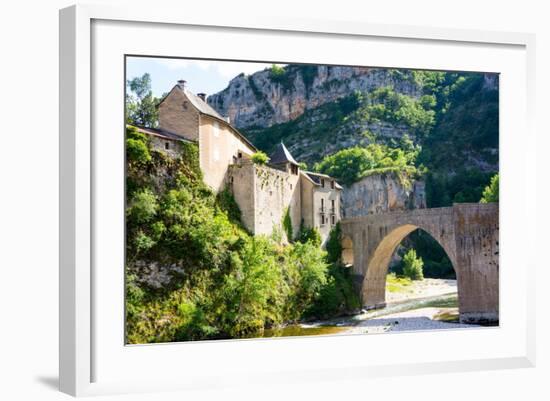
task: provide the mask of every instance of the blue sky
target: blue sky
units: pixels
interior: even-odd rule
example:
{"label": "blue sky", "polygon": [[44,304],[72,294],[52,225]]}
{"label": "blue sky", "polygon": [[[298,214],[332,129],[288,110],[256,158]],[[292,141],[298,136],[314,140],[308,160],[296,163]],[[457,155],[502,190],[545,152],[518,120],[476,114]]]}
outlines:
{"label": "blue sky", "polygon": [[159,97],[173,87],[179,79],[185,79],[190,90],[194,93],[204,92],[208,95],[218,92],[226,88],[230,80],[242,72],[249,74],[264,69],[272,64],[242,62],[199,60],[138,57],[127,57],[127,79],[131,79],[142,75],[147,72],[151,75],[153,95]]}

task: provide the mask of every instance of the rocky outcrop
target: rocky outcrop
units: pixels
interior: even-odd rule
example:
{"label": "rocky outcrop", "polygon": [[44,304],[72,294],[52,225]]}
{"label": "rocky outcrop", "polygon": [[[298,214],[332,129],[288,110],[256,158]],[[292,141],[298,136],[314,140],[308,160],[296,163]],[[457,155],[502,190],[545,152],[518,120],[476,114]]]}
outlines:
{"label": "rocky outcrop", "polygon": [[412,209],[420,209],[426,207],[425,196],[425,186],[423,181],[414,181],[406,186],[394,173],[382,173],[368,176],[346,188],[342,192],[342,201],[344,218],[349,218],[394,211],[400,211]]}
{"label": "rocky outcrop", "polygon": [[226,89],[208,97],[208,103],[220,113],[230,118],[231,122],[240,129],[254,126],[265,127],[295,119],[308,110],[349,95],[355,91],[368,92],[380,87],[391,86],[395,91],[415,97],[421,96],[421,90],[417,85],[409,72],[399,70],[357,67],[329,66],[289,65],[276,75],[269,68],[250,75],[241,74],[232,80]]}

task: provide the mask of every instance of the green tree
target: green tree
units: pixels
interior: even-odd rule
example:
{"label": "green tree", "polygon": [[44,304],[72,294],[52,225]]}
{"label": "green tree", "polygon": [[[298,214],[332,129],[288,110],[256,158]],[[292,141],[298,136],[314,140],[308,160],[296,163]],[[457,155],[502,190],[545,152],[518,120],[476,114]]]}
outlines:
{"label": "green tree", "polygon": [[156,127],[158,124],[158,115],[157,104],[159,99],[153,96],[151,86],[151,79],[149,74],[145,73],[141,77],[137,77],[127,81],[126,108],[126,119],[128,124],[146,127]]}
{"label": "green tree", "polygon": [[339,221],[334,228],[330,231],[328,239],[326,243],[327,259],[328,263],[335,263],[339,261],[341,257],[342,250],[341,237],[341,227]]}
{"label": "green tree", "polygon": [[299,242],[304,243],[304,244],[309,242],[318,247],[321,245],[321,236],[318,229],[314,227],[310,228],[307,228],[302,225],[301,224],[300,232],[298,238]]}
{"label": "green tree", "polygon": [[260,165],[264,165],[268,163],[270,159],[267,155],[267,154],[262,151],[258,151],[252,155],[251,159],[253,163]]}
{"label": "green tree", "polygon": [[492,177],[489,185],[485,187],[481,198],[480,203],[484,203],[499,202],[499,174],[497,174]]}
{"label": "green tree", "polygon": [[418,171],[414,165],[419,149],[413,145],[409,144],[404,140],[407,146],[412,146],[412,150],[404,150],[400,148],[392,148],[385,145],[377,144],[370,144],[366,147],[358,146],[344,149],[326,157],[320,162],[315,165],[315,170],[322,173],[327,174],[335,178],[340,182],[346,185],[350,185],[371,173],[378,172],[396,171],[408,175],[413,175]]}
{"label": "green tree", "polygon": [[423,280],[423,262],[421,258],[417,257],[416,251],[413,249],[409,249],[409,251],[404,255],[403,260],[403,275],[413,280]]}

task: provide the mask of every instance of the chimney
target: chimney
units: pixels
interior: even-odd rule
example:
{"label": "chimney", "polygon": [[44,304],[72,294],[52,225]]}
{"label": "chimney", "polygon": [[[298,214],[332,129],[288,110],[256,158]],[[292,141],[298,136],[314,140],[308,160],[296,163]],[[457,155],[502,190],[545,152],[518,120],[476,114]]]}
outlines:
{"label": "chimney", "polygon": [[206,102],[206,94],[204,93],[197,93],[197,96],[204,102]]}
{"label": "chimney", "polygon": [[185,88],[186,82],[186,80],[180,79],[182,80],[178,80],[177,82],[179,86],[181,89]]}

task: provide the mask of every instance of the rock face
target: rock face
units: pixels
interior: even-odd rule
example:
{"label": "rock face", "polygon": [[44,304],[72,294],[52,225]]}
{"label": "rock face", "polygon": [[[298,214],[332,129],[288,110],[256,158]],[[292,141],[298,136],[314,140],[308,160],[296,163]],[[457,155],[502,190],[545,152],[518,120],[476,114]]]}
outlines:
{"label": "rock face", "polygon": [[346,188],[342,192],[342,201],[344,218],[350,218],[395,211],[402,211],[412,209],[421,209],[426,207],[424,182],[420,181],[415,181],[409,186],[404,185],[394,173],[385,173],[368,176]]}
{"label": "rock face", "polygon": [[395,91],[418,98],[422,93],[408,72],[398,70],[357,67],[293,65],[287,67],[281,75],[275,76],[271,69],[260,71],[249,76],[242,74],[234,78],[226,89],[209,97],[207,101],[214,108],[223,115],[229,117],[232,124],[239,128],[245,128],[255,126],[265,127],[295,119],[307,110],[316,108],[325,103],[347,96],[355,91],[366,92],[385,86],[392,86]]}

